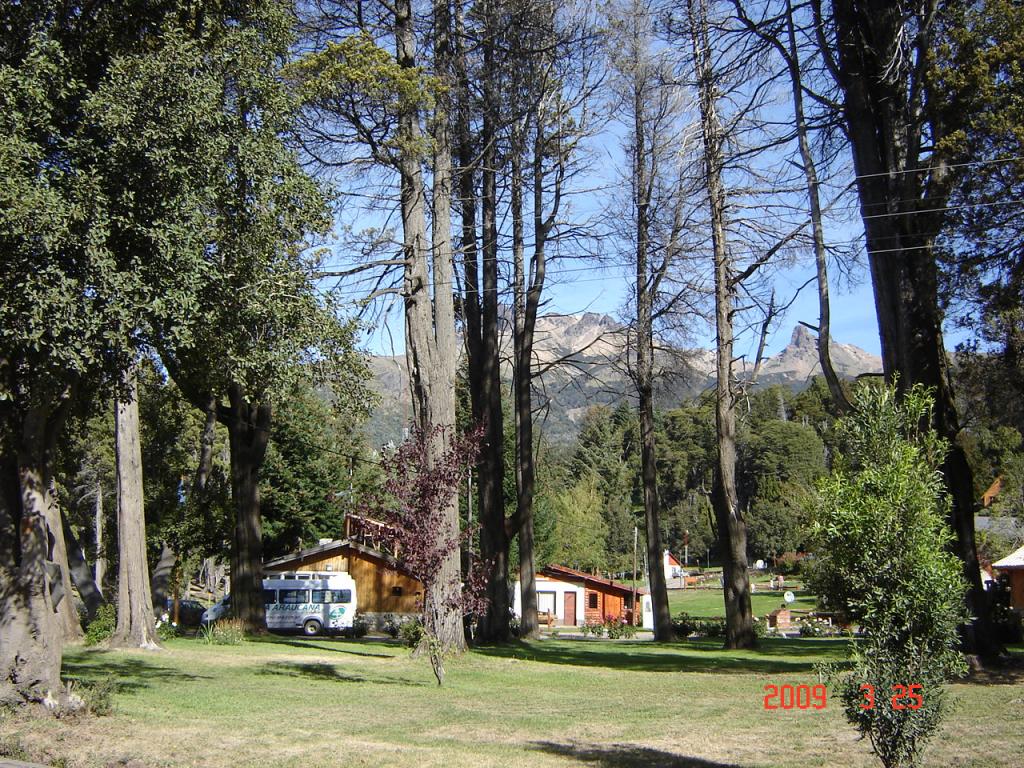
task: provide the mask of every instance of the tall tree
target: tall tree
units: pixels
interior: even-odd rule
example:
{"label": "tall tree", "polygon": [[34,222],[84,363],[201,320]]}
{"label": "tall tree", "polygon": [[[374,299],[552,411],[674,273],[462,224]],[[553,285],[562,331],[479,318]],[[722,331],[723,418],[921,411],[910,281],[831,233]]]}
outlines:
{"label": "tall tree", "polygon": [[[159,318],[170,334],[187,334],[197,273],[204,255],[199,199],[206,176],[184,171],[206,163],[206,153],[198,150],[208,126],[202,113],[191,112],[198,98],[195,72],[182,70],[139,97],[155,80],[139,76],[133,53],[145,46],[152,71],[172,69],[179,43],[172,32],[158,32],[165,5],[140,3],[129,13],[103,5],[84,15],[78,6],[30,2],[2,8],[3,143],[0,156],[5,184],[0,238],[6,257],[2,308],[3,439],[5,490],[0,578],[5,622],[0,697],[9,702],[65,698],[59,679],[61,648],[52,620],[51,584],[62,576],[47,561],[51,555],[46,520],[55,520],[52,478],[56,444],[75,396],[103,397],[117,377],[123,353],[134,348],[152,317]],[[134,132],[120,131],[124,120],[134,120]]]}
{"label": "tall tree", "polygon": [[712,497],[720,539],[727,627],[726,646],[734,648],[751,647],[754,642],[747,567],[746,527],[736,493],[736,450],[735,395],[733,388],[733,315],[735,311],[735,290],[726,240],[725,211],[725,192],[722,180],[724,135],[717,111],[716,90],[712,65],[707,9],[703,0],[687,0],[692,50],[697,76],[707,189],[711,217],[714,263],[716,349],[716,404],[717,456]]}
{"label": "tall tree", "polygon": [[953,502],[949,514],[965,578],[971,586],[967,606],[973,620],[965,637],[968,647],[984,656],[994,654],[989,601],[982,586],[975,544],[973,472],[959,438],[961,427],[952,387],[942,327],[935,245],[947,214],[947,204],[957,173],[956,141],[966,116],[955,109],[955,95],[939,90],[934,65],[941,29],[956,5],[930,0],[891,2],[833,0],[829,15],[816,0],[817,22],[829,66],[843,93],[843,117],[852,153],[872,282],[885,376],[904,392],[917,383],[933,389],[936,430],[951,443],[941,468]]}
{"label": "tall tree", "polygon": [[670,68],[665,53],[654,50],[654,11],[648,2],[630,2],[619,9],[620,31],[609,40],[615,52],[611,58],[621,81],[620,109],[631,119],[627,149],[631,162],[632,228],[629,239],[633,247],[635,273],[634,294],[636,321],[631,338],[635,350],[629,371],[637,392],[641,466],[641,483],[649,581],[654,612],[655,638],[660,641],[671,640],[673,632],[662,560],[663,554],[661,531],[654,410],[655,359],[654,354],[656,303],[662,282],[676,254],[676,242],[660,243],[657,235],[658,219],[682,203],[675,195],[660,201],[658,191],[679,171],[675,161],[681,139],[680,113],[681,109],[680,88],[671,82]]}

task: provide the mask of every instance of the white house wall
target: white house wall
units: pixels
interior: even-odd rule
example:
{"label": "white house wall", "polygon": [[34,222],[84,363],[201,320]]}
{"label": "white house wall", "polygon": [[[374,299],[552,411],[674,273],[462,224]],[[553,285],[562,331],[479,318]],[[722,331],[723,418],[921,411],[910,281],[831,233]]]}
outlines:
{"label": "white house wall", "polygon": [[[584,586],[578,583],[566,582],[545,577],[536,577],[536,588],[540,600],[540,593],[553,593],[554,608],[553,612],[560,624],[580,626],[585,623],[585,593]],[[564,615],[565,595],[568,591],[576,594],[576,615],[567,619]],[[517,581],[514,588],[513,613],[517,618],[521,618],[522,614],[521,583]],[[546,606],[538,604],[539,610],[546,611]]]}

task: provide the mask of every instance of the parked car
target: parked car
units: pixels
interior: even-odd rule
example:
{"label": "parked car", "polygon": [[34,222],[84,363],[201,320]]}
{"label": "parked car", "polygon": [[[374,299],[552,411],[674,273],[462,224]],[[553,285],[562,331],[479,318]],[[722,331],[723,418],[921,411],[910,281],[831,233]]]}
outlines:
{"label": "parked car", "polygon": [[[207,608],[199,601],[192,599],[179,599],[178,604],[178,619],[180,625],[193,627],[201,625],[202,617]],[[166,610],[170,618],[173,620],[174,614],[174,602],[173,598],[168,598]]]}

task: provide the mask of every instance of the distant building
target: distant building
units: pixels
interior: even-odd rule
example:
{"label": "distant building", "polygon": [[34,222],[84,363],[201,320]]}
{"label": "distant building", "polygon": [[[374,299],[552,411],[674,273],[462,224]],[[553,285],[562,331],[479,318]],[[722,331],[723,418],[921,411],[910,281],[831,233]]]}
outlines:
{"label": "distant building", "polygon": [[683,578],[686,574],[683,566],[676,557],[671,554],[669,550],[666,549],[663,554],[663,566],[666,582]]}
{"label": "distant building", "polygon": [[[581,626],[585,624],[602,623],[608,619],[617,619],[629,622],[634,620],[633,600],[634,588],[627,584],[558,565],[549,565],[536,574],[536,582],[539,613],[546,618],[550,617],[550,624],[557,626]],[[650,608],[650,599],[646,589],[638,587],[635,591],[642,615],[640,623],[646,628],[653,628],[653,613]],[[522,616],[521,584],[517,581],[515,586],[513,612],[518,617]]]}
{"label": "distant building", "polygon": [[993,569],[1001,575],[1005,575],[1009,578],[1010,586],[1010,603],[1012,608],[1024,610],[1024,547],[1021,547],[1006,557],[992,564]]}

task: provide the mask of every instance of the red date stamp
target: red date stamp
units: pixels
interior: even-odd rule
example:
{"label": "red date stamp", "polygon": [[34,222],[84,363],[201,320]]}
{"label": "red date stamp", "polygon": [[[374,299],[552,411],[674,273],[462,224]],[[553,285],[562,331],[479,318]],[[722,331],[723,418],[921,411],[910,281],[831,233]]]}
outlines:
{"label": "red date stamp", "polygon": [[827,687],[822,684],[812,686],[804,685],[785,685],[779,686],[772,684],[765,685],[764,709],[824,709],[827,703]]}
{"label": "red date stamp", "polygon": [[[764,688],[764,709],[769,710],[814,709],[821,710],[827,706],[827,687],[822,684],[812,686],[806,685],[781,685],[767,684]],[[890,698],[890,706],[895,710],[919,710],[923,705],[923,686],[919,684],[897,684],[891,686],[893,694]],[[859,707],[864,710],[873,709],[876,705],[875,687],[869,684],[861,684],[860,689],[863,698]]]}

